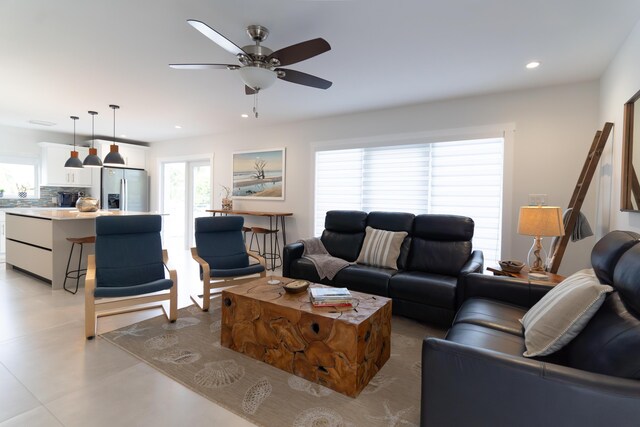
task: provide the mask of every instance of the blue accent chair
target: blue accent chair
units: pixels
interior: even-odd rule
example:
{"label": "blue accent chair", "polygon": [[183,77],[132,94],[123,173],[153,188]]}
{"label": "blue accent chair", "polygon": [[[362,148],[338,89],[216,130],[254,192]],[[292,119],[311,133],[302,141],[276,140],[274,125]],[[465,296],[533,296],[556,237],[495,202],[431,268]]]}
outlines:
{"label": "blue accent chair", "polygon": [[[85,281],[85,329],[87,339],[95,337],[97,317],[152,308],[161,306],[166,316],[168,314],[162,303],[151,306],[135,307],[144,304],[169,300],[169,308],[168,319],[173,323],[177,318],[177,274],[167,266],[168,260],[167,251],[162,249],[160,233],[161,229],[161,217],[157,215],[139,215],[125,216],[114,215],[96,217],[96,232],[95,255],[89,255],[87,273]],[[165,268],[170,277],[165,279]]]}
{"label": "blue accent chair", "polygon": [[[244,218],[237,216],[220,216],[195,218],[195,235],[196,247],[191,248],[192,257],[199,265],[201,278],[203,282],[203,295],[191,295],[192,300],[204,311],[208,311],[210,306],[211,288],[221,288],[239,284],[246,281],[248,276],[259,274],[260,278],[266,276],[265,262],[264,258],[252,252],[248,252],[243,237],[243,230]],[[250,264],[249,257],[256,259],[258,263]]]}

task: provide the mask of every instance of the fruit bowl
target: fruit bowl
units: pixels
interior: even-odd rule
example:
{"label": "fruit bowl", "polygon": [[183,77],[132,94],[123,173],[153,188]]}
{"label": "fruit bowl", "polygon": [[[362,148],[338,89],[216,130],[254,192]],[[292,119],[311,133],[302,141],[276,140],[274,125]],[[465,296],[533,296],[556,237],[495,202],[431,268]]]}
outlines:
{"label": "fruit bowl", "polygon": [[284,286],[285,291],[289,293],[299,293],[304,291],[308,288],[310,283],[307,281],[301,280],[297,280],[292,282],[291,282]]}
{"label": "fruit bowl", "polygon": [[506,272],[513,273],[517,273],[521,271],[524,266],[524,263],[519,261],[506,260],[504,261],[500,261],[498,262],[502,270]]}

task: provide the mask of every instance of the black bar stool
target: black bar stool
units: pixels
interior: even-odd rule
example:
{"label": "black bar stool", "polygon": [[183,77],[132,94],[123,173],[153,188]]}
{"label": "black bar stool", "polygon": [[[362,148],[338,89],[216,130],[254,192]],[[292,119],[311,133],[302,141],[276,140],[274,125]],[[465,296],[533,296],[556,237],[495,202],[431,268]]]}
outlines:
{"label": "black bar stool", "polygon": [[[260,227],[250,227],[253,234],[251,241],[252,244],[253,240],[253,236],[257,236],[258,253],[265,258],[265,261],[270,260],[271,264],[271,270],[274,270],[282,265],[278,237],[278,229],[273,230]],[[266,238],[268,234],[270,238],[270,251],[267,252]],[[263,249],[260,248],[259,235],[262,235],[263,239]],[[276,265],[276,260],[280,260],[280,263]]]}
{"label": "black bar stool", "polygon": [[[81,269],[83,246],[85,244],[93,244],[96,240],[96,236],[86,236],[88,237],[70,238],[65,239],[72,243],[71,249],[66,269],[65,278],[63,285],[64,290],[73,294],[77,293],[79,285],[79,281],[82,276],[86,275],[86,269]],[[80,251],[78,261],[78,268],[75,270],[69,270],[70,264],[74,249],[77,243],[80,247]],[[76,283],[75,290],[68,289],[66,286],[67,279],[76,279]]]}

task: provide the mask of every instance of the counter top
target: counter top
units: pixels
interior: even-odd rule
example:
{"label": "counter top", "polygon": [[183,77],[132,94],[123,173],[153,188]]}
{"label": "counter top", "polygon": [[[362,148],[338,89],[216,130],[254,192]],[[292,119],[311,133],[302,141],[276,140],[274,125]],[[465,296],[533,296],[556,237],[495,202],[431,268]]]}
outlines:
{"label": "counter top", "polygon": [[99,216],[112,215],[118,215],[122,216],[131,215],[161,215],[160,213],[150,212],[121,211],[117,210],[99,210],[95,212],[81,212],[76,209],[41,209],[19,208],[5,209],[5,214],[11,214],[20,215],[52,220],[67,220],[90,219],[94,219]]}

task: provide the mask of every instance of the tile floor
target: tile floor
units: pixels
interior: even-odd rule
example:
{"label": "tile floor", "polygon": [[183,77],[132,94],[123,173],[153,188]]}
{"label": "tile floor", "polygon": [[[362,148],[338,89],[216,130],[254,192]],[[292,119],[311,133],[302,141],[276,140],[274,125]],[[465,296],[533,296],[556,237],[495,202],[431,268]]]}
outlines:
{"label": "tile floor", "polygon": [[[5,263],[0,263],[0,427],[19,426],[203,426],[253,426],[249,422],[204,398],[155,370],[131,355],[100,338],[88,341],[84,337],[84,299],[82,287],[76,296],[62,290],[52,291],[50,286],[25,274],[6,268]],[[179,288],[179,307],[191,305],[189,294],[198,291],[197,266],[186,251],[178,257],[172,257],[171,262],[178,272]],[[160,308],[141,312],[102,318],[98,321],[98,334],[110,331],[162,313]]]}

